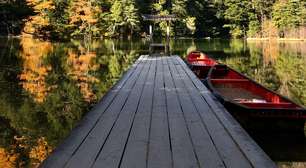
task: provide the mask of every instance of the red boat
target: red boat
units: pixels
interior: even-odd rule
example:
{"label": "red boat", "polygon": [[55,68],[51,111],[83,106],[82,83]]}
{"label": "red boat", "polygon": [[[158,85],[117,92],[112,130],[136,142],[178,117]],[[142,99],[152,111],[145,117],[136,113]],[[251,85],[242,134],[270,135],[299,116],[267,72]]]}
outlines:
{"label": "red boat", "polygon": [[187,57],[187,61],[190,65],[195,66],[212,66],[217,64],[217,62],[213,59],[209,58],[207,55],[200,51],[192,51],[194,52],[190,52]]}
{"label": "red boat", "polygon": [[187,56],[187,63],[191,69],[198,77],[202,77],[206,78],[207,75],[211,67],[218,64],[214,59],[208,57],[207,55],[200,51],[191,51]]}
{"label": "red boat", "polygon": [[[273,118],[285,121],[286,125],[290,125],[295,127],[300,130],[303,130],[306,117],[306,111],[303,107],[298,105],[290,100],[266,88],[249,78],[229,67],[228,66],[219,64],[214,66],[210,69],[206,79],[206,84],[212,92],[220,101],[235,117],[240,118],[244,118],[244,122],[249,122],[249,119],[260,119],[264,120]],[[275,126],[275,123],[272,122],[270,126]],[[268,120],[270,122],[272,121]]]}

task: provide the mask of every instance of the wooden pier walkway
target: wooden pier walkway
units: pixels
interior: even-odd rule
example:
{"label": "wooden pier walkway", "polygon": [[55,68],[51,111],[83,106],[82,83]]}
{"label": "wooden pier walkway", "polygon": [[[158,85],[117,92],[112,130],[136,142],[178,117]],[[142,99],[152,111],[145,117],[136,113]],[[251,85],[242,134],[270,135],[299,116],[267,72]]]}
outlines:
{"label": "wooden pier walkway", "polygon": [[211,168],[218,167],[247,168],[256,167],[260,168],[276,166],[262,150],[248,135],[226,110],[215,99],[207,89],[178,56],[166,57],[155,57],[141,56],[120,81],[116,84],[93,110],[87,114],[77,127],[73,129],[69,137],[42,163],[41,167],[52,167],[56,168],[65,167],[74,168],[79,167],[122,168],[168,168],[172,167],[177,168],[204,167]]}

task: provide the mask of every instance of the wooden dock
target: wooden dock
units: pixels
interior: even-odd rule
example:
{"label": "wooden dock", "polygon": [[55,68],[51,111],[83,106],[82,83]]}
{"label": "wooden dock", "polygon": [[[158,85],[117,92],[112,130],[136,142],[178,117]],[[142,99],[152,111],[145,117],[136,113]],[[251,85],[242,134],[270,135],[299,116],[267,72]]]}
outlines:
{"label": "wooden dock", "polygon": [[68,167],[74,168],[79,167],[122,168],[167,168],[171,167],[178,168],[203,167],[211,168],[218,167],[247,168],[256,167],[260,168],[276,166],[262,150],[213,96],[201,82],[178,56],[166,57],[157,57],[141,56],[124,76],[83,119],[66,140],[42,163],[41,167]]}

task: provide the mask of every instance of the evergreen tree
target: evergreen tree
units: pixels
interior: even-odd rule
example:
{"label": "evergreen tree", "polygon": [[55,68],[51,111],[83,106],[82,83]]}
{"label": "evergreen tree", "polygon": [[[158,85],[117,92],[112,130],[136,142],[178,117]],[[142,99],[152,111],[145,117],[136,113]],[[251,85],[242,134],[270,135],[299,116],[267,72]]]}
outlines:
{"label": "evergreen tree", "polygon": [[187,7],[187,0],[172,0],[172,13],[176,15],[178,18],[178,19],[175,23],[175,28],[178,33],[177,35],[182,36],[189,34],[194,34],[196,30],[195,23],[196,25],[196,18],[188,14]]}
{"label": "evergreen tree", "polygon": [[225,6],[227,7],[226,11],[225,9],[224,18],[228,20],[229,22],[229,24],[225,24],[225,27],[229,27],[230,28],[230,32],[233,37],[245,37],[248,26],[249,20],[249,15],[251,8],[251,2],[248,0],[225,0]]}
{"label": "evergreen tree", "polygon": [[130,32],[128,36],[132,36],[133,30],[138,29],[139,25],[139,18],[136,7],[135,6],[135,1],[133,0],[116,0],[112,6],[110,10],[110,16],[109,14],[110,19],[109,32],[110,35],[115,35],[123,34],[126,32]]}
{"label": "evergreen tree", "polygon": [[[197,37],[217,37],[230,35],[235,38],[248,37],[265,37],[276,34],[283,36],[287,33],[292,37],[299,38],[301,33],[297,32],[306,32],[306,0],[153,0],[91,0],[25,0],[29,6],[33,9],[34,14],[27,19],[23,29],[26,33],[45,38],[58,38],[102,36],[112,37],[121,36],[131,36],[137,32],[145,32],[147,27],[145,22],[140,19],[140,14],[151,14],[162,15],[175,14],[178,19],[169,25],[166,21],[159,22],[155,32],[165,35],[167,30],[167,26],[170,26],[171,35],[182,36],[188,36],[193,35]],[[11,24],[5,21],[0,22],[2,32],[6,28],[6,32],[12,32]],[[5,9],[4,14],[1,10],[0,16],[8,17],[6,7],[0,5],[0,9]]]}

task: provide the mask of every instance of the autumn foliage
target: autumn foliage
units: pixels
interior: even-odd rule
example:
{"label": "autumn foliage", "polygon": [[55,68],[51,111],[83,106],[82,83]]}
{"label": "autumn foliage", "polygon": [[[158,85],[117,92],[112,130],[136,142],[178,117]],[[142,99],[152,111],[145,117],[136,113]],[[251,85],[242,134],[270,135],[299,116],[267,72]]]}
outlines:
{"label": "autumn foliage", "polygon": [[44,59],[47,55],[48,53],[52,51],[52,46],[50,42],[44,42],[37,39],[35,39],[23,37],[20,43],[22,47],[21,53],[20,54],[23,60],[23,69],[21,74],[20,77],[22,87],[27,91],[33,96],[35,101],[39,102],[43,102],[44,101],[47,94],[48,90],[50,90],[50,87],[48,87],[45,81],[49,71],[51,70],[51,66],[47,65],[44,63]]}
{"label": "autumn foliage", "polygon": [[14,154],[12,154],[4,149],[5,148],[0,148],[0,167],[7,168],[11,168],[15,167],[16,157],[17,159],[16,154],[12,153]]}
{"label": "autumn foliage", "polygon": [[96,35],[99,31],[99,29],[97,25],[98,20],[98,16],[102,11],[101,9],[90,0],[73,0],[75,1],[71,1],[70,6],[68,10],[69,18],[69,23],[74,29],[75,30],[72,35],[85,35],[89,36]]}
{"label": "autumn foliage", "polygon": [[84,97],[85,101],[91,102],[91,101],[96,99],[96,95],[93,92],[91,86],[94,83],[100,82],[98,81],[100,80],[90,74],[91,71],[96,71],[99,67],[100,66],[94,63],[94,59],[96,58],[96,53],[87,51],[82,47],[79,48],[79,53],[75,52],[76,51],[70,50],[68,52],[68,56],[67,63],[71,68],[68,69],[68,74],[73,80],[77,81],[77,85],[80,89],[80,91]]}
{"label": "autumn foliage", "polygon": [[52,0],[47,1],[35,0],[26,0],[28,5],[33,7],[34,11],[37,14],[33,16],[30,16],[25,24],[24,31],[25,34],[27,34],[34,35],[32,34],[41,35],[49,35],[48,27],[50,27],[51,26],[50,19],[48,15],[55,9],[55,6]]}

